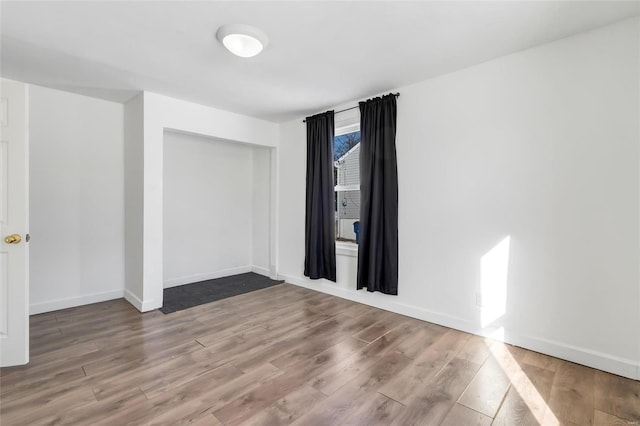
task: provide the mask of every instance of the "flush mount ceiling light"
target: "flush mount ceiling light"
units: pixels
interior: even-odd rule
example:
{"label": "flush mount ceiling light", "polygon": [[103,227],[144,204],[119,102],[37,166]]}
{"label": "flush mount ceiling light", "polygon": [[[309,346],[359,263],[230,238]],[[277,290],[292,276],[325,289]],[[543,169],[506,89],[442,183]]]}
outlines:
{"label": "flush mount ceiling light", "polygon": [[264,33],[257,28],[248,25],[238,24],[233,24],[229,25],[225,25],[219,28],[216,34],[217,39],[224,45],[227,50],[236,55],[245,58],[256,56],[267,46],[268,39]]}

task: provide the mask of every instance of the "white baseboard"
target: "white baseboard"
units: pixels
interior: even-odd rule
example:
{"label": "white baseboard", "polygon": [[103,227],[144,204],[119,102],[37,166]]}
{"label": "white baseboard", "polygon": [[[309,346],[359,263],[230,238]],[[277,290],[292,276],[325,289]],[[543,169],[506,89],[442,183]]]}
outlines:
{"label": "white baseboard", "polygon": [[124,289],[122,290],[116,290],[107,292],[95,293],[79,296],[31,304],[30,307],[30,315],[32,315],[85,305],[95,303],[121,298],[124,296]]}
{"label": "white baseboard", "polygon": [[270,270],[266,268],[260,267],[254,265],[254,266],[251,267],[251,272],[264,276],[269,277],[271,276]]}
{"label": "white baseboard", "polygon": [[164,288],[168,288],[213,279],[244,273],[252,272],[252,266],[248,265],[244,266],[226,269],[213,272],[196,274],[170,279],[164,281]]}
{"label": "white baseboard", "polygon": [[[288,283],[314,290],[400,314],[473,334],[484,335],[488,337],[494,337],[482,332],[475,323],[464,319],[446,314],[428,310],[421,307],[387,299],[389,297],[365,291],[347,290],[323,280],[315,280],[280,274],[279,278],[284,280]],[[627,359],[560,342],[532,336],[522,335],[512,330],[506,329],[503,340],[507,343],[594,368],[636,380],[640,380],[640,363]]]}
{"label": "white baseboard", "polygon": [[533,336],[521,335],[513,335],[508,339],[508,343],[538,352],[615,374],[621,376],[636,380],[640,380],[640,365],[632,360],[564,343]]}
{"label": "white baseboard", "polygon": [[127,289],[125,289],[124,294],[124,298],[132,305],[137,309],[142,312],[143,302],[135,295],[130,291]]}
{"label": "white baseboard", "polygon": [[124,298],[132,305],[142,313],[151,311],[162,307],[162,303],[153,299],[147,300],[140,300],[137,296],[127,289],[125,289],[124,294]]}
{"label": "white baseboard", "polygon": [[342,298],[369,305],[378,308],[433,323],[464,331],[473,330],[474,328],[472,323],[464,319],[432,311],[419,307],[388,299],[393,296],[388,296],[377,293],[370,293],[365,290],[359,291],[340,288],[323,280],[311,280],[307,278],[301,278],[279,274],[278,278],[283,279],[288,283],[334,295]]}

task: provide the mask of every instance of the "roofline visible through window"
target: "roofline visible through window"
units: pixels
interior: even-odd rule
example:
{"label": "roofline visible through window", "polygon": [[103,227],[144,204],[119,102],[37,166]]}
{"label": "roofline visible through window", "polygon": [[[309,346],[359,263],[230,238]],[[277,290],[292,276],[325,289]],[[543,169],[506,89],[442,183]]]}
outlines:
{"label": "roofline visible through window", "polygon": [[356,132],[360,130],[360,122],[352,124],[342,126],[335,129],[334,137],[335,136],[341,136],[347,134]]}

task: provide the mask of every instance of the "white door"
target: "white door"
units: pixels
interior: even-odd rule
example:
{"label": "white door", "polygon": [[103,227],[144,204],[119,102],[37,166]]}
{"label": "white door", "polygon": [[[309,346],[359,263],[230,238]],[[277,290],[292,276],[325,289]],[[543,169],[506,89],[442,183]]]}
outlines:
{"label": "white door", "polygon": [[0,117],[1,124],[0,131],[0,366],[22,365],[29,361],[29,325],[28,236],[28,130],[27,126],[28,106],[27,85],[3,79],[0,84],[0,100],[1,104]]}

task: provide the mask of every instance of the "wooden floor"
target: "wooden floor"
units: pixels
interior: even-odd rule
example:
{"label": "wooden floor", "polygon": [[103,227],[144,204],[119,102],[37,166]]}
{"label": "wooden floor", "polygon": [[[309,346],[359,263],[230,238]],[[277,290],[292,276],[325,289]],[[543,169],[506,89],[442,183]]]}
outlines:
{"label": "wooden floor", "polygon": [[167,315],[157,311],[141,314],[121,299],[31,317],[31,362],[28,366],[1,369],[0,425],[71,424],[80,425],[175,424],[191,421],[203,425],[276,425],[285,424],[308,425],[438,425],[513,425],[522,424],[609,425],[640,424],[640,383],[550,357],[290,285],[285,284]]}

